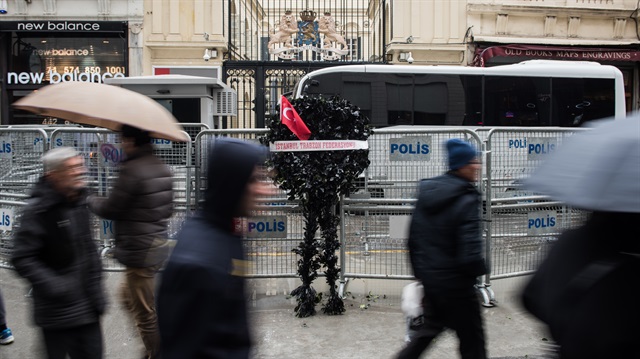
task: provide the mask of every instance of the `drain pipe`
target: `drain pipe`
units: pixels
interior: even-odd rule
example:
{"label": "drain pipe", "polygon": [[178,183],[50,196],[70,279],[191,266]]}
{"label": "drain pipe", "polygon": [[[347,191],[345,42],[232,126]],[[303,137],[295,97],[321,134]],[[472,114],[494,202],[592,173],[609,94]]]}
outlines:
{"label": "drain pipe", "polygon": [[345,277],[345,267],[346,261],[345,257],[346,251],[346,235],[345,222],[344,199],[344,195],[341,195],[339,203],[340,219],[340,276],[339,283],[338,294],[340,298],[345,299],[346,286],[348,281]]}

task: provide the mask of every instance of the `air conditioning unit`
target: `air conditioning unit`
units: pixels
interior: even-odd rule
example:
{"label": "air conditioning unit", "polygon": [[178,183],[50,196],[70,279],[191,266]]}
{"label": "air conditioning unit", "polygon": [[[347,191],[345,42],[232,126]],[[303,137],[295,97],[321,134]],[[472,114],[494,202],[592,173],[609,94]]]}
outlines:
{"label": "air conditioning unit", "polygon": [[214,103],[213,116],[237,116],[237,95],[236,91],[230,88],[224,88],[220,90],[213,91]]}

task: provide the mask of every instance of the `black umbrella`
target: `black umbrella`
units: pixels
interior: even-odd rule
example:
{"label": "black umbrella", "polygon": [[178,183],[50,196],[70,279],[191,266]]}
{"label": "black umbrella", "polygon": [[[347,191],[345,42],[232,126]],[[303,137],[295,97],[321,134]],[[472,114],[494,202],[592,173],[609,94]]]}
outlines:
{"label": "black umbrella", "polygon": [[538,167],[531,176],[524,181],[524,187],[581,209],[618,212],[627,212],[640,213],[640,111],[624,119],[592,121],[591,129],[574,134],[562,144],[560,148]]}

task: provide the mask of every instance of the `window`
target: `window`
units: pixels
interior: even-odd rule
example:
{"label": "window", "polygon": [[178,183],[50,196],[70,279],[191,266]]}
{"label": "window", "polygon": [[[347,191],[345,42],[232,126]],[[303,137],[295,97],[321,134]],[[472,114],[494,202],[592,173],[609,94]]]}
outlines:
{"label": "window", "polygon": [[358,61],[360,58],[360,43],[361,39],[359,37],[357,38],[349,38],[345,39],[346,42],[348,47],[349,53],[343,58],[347,61]]}
{"label": "window", "polygon": [[580,126],[585,122],[597,119],[613,116],[615,103],[614,95],[614,81],[610,79],[591,79],[569,78],[557,78],[552,80],[553,88],[553,114],[556,121],[553,125],[571,127]]}
{"label": "window", "polygon": [[550,78],[537,77],[492,76],[486,76],[485,81],[485,117],[484,126],[552,126],[550,119],[551,99]]}

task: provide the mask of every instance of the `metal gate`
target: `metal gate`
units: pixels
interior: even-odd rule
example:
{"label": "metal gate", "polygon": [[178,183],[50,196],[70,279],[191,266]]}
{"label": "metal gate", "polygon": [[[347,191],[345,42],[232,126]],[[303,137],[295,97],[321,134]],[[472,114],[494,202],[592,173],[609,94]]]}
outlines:
{"label": "metal gate", "polygon": [[223,72],[223,81],[237,91],[238,115],[223,120],[222,128],[265,128],[265,118],[274,113],[280,96],[292,91],[298,80],[306,74],[316,69],[352,63],[385,63],[385,44],[390,41],[388,0],[308,0],[304,1],[282,0],[264,0],[258,6],[254,3],[229,0],[227,31],[229,35],[228,52],[224,53]]}
{"label": "metal gate", "polygon": [[223,123],[223,128],[242,128],[246,129],[259,128],[265,128],[266,118],[275,113],[280,96],[292,91],[298,80],[310,71],[324,67],[316,65],[307,67],[306,69],[294,67],[290,64],[271,64],[267,65],[254,63],[226,62],[224,66],[224,81],[237,92],[238,108],[238,116],[225,119]]}

